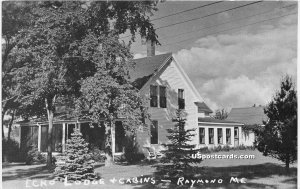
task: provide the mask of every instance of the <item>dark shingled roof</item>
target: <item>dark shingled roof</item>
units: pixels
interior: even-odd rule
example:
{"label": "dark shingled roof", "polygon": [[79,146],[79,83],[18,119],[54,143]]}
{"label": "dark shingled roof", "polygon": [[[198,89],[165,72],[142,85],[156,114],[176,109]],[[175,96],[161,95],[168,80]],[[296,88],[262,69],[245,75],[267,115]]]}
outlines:
{"label": "dark shingled roof", "polygon": [[217,123],[230,123],[235,124],[239,124],[241,123],[226,120],[222,120],[216,119],[212,117],[208,117],[200,118],[199,116],[198,121],[198,122],[202,122]]}
{"label": "dark shingled roof", "polygon": [[134,70],[132,70],[129,72],[130,76],[130,79],[138,89],[142,88],[144,84],[148,81],[157,70],[162,66],[164,62],[172,56],[172,53],[167,53],[165,54],[157,55],[155,56],[136,59],[134,61],[136,64]]}
{"label": "dark shingled roof", "polygon": [[256,124],[260,125],[263,124],[263,121],[267,121],[268,119],[266,115],[264,113],[264,108],[261,106],[257,107],[253,107],[239,108],[232,108],[232,109],[228,116],[226,120],[230,121],[234,121],[243,123],[246,125],[252,125]]}
{"label": "dark shingled roof", "polygon": [[205,112],[212,113],[214,112],[203,102],[195,102],[195,103],[198,107],[199,109]]}

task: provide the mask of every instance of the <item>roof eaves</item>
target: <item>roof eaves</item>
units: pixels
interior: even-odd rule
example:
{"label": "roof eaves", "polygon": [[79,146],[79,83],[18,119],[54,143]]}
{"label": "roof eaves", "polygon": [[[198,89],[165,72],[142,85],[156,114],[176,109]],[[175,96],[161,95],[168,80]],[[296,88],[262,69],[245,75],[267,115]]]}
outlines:
{"label": "roof eaves", "polygon": [[[153,78],[157,76],[157,75],[161,70],[169,61],[173,56],[172,57],[172,53],[170,53],[170,55],[165,59],[163,63],[152,75],[145,84],[141,87],[140,91],[144,90],[146,87],[146,86],[150,85],[151,81],[152,83]],[[168,54],[167,52],[166,54]]]}

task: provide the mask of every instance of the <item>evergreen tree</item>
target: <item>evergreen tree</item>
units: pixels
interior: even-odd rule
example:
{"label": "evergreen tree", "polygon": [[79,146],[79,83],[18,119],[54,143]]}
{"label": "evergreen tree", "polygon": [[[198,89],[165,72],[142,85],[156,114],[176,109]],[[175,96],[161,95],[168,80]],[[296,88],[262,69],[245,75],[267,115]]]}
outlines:
{"label": "evergreen tree", "polygon": [[272,157],[284,162],[286,166],[287,172],[289,169],[289,164],[295,162],[297,159],[297,97],[295,88],[291,78],[288,75],[281,83],[281,89],[276,94],[273,99],[264,110],[269,119],[262,131],[257,131],[258,136],[257,139],[256,144],[259,151],[263,152],[264,155]]}
{"label": "evergreen tree", "polygon": [[64,180],[66,176],[68,180],[69,181],[73,181],[80,180],[78,181],[87,180],[93,180],[97,177],[95,173],[94,172],[94,168],[93,166],[94,162],[91,157],[91,155],[88,151],[88,144],[82,137],[82,135],[78,129],[76,129],[71,135],[71,139],[67,141],[66,148],[65,157],[66,155],[66,162],[63,164],[58,164],[55,170],[56,179],[60,180]]}
{"label": "evergreen tree", "polygon": [[167,137],[171,142],[163,145],[168,149],[163,151],[164,157],[162,157],[161,161],[163,165],[157,167],[160,174],[167,178],[174,178],[183,176],[187,177],[191,173],[192,175],[192,168],[191,164],[196,163],[200,163],[202,159],[196,159],[192,158],[192,154],[196,154],[199,150],[195,149],[195,145],[189,143],[195,135],[194,133],[195,129],[186,129],[185,124],[186,120],[184,111],[179,108],[176,112],[176,117],[172,119],[175,124],[174,128],[167,129],[168,135]]}

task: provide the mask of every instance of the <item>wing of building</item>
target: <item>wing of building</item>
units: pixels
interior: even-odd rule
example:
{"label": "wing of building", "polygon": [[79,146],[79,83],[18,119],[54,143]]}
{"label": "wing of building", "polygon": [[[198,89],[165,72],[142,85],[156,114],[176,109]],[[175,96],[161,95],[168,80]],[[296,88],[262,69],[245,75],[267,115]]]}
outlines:
{"label": "wing of building", "polygon": [[[248,128],[252,126],[264,126],[264,122],[266,122],[269,120],[264,112],[264,107],[262,106],[258,106],[256,107],[250,107],[236,108],[232,108],[226,120],[236,122],[243,123],[243,127],[248,126]],[[255,136],[254,132],[250,131],[245,132],[247,131],[242,130],[241,141],[241,143],[245,145],[246,146],[252,146],[254,141],[255,141]]]}
{"label": "wing of building", "polygon": [[238,122],[242,123],[246,125],[263,125],[263,121],[267,121],[268,119],[266,115],[264,113],[264,107],[262,106],[259,106],[255,107],[250,107],[236,108],[232,108],[232,109],[228,116],[226,120]]}

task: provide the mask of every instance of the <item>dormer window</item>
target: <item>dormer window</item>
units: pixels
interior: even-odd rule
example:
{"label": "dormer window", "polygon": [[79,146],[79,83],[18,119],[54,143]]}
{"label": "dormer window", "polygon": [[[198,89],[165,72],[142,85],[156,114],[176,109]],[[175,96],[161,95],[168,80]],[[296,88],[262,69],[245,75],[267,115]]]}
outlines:
{"label": "dormer window", "polygon": [[184,109],[185,107],[184,91],[184,90],[185,89],[178,89],[178,108],[180,109]]}

